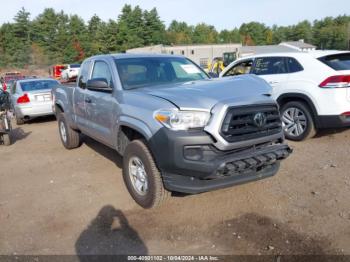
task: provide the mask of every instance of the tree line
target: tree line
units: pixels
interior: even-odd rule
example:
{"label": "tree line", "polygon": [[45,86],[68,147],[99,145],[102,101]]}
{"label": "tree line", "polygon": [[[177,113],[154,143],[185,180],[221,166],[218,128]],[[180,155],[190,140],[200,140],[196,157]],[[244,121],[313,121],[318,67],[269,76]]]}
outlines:
{"label": "tree line", "polygon": [[96,15],[86,22],[77,15],[67,15],[63,11],[57,12],[49,7],[31,21],[30,14],[23,8],[16,14],[12,23],[3,23],[0,28],[0,67],[24,67],[31,65],[42,67],[56,63],[71,63],[80,62],[85,58],[95,54],[124,52],[128,49],[144,46],[160,44],[170,45],[187,44],[241,43],[245,45],[263,45],[278,44],[283,41],[295,41],[301,39],[313,44],[322,49],[335,49],[344,50],[349,48],[350,16],[344,15],[333,18],[329,17],[311,22],[305,20],[295,25],[287,26],[280,26],[274,25],[270,27],[258,22],[245,23],[230,30],[226,29],[220,31],[216,30],[214,26],[203,23],[193,26],[184,22],[173,20],[167,28],[155,8],[148,10],[142,10],[139,6],[133,7],[126,4],[117,18],[104,21]]}

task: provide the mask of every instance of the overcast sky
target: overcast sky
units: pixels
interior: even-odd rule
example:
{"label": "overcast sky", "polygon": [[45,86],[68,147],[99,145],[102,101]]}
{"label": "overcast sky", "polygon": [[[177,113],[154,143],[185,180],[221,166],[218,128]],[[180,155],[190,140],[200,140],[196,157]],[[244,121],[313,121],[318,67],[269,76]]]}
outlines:
{"label": "overcast sky", "polygon": [[149,9],[156,7],[162,20],[168,25],[174,19],[192,24],[203,22],[213,25],[218,29],[231,29],[235,27],[239,27],[242,23],[253,21],[262,22],[270,26],[274,24],[281,25],[290,25],[306,19],[311,21],[328,16],[336,16],[345,14],[350,15],[350,0],[220,0],[115,0],[0,0],[1,8],[0,24],[12,21],[14,16],[23,5],[31,14],[31,18],[34,18],[43,11],[44,8],[52,7],[57,11],[64,10],[65,13],[72,14],[79,14],[86,22],[92,15],[96,14],[105,21],[109,19],[117,19],[123,5],[127,3],[133,5],[138,5],[143,9]]}

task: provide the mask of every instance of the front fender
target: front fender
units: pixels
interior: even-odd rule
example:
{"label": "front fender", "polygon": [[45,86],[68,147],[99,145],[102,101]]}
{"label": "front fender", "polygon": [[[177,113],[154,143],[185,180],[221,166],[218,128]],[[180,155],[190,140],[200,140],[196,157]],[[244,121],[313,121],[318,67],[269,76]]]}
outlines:
{"label": "front fender", "polygon": [[129,116],[124,116],[126,115],[122,116],[121,116],[119,120],[119,127],[122,126],[126,126],[131,128],[135,130],[144,136],[146,140],[150,140],[151,139],[153,135],[150,128],[149,128],[147,124],[140,120]]}

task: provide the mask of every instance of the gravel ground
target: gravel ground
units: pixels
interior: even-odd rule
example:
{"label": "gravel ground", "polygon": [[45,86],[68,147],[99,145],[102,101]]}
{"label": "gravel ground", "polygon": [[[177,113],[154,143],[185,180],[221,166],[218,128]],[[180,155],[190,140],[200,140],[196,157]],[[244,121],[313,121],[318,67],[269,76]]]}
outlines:
{"label": "gravel ground", "polygon": [[278,175],[266,180],[193,196],[173,196],[167,204],[155,210],[143,210],[134,203],[124,185],[121,172],[121,158],[116,152],[88,138],[80,149],[68,151],[64,149],[58,137],[57,123],[51,118],[44,118],[14,128],[15,143],[9,147],[0,146],[0,254],[147,254],[254,254],[350,254],[350,130],[327,131],[315,138],[301,143],[289,143],[294,149],[293,155],[283,163]]}

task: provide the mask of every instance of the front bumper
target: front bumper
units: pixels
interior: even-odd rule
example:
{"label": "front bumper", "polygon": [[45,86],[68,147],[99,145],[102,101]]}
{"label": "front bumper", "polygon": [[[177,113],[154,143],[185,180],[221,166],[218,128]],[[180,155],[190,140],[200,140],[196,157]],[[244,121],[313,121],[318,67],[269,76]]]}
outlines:
{"label": "front bumper", "polygon": [[213,138],[204,131],[180,131],[174,132],[162,127],[153,137],[149,142],[153,154],[163,177],[164,184],[167,190],[188,193],[198,193],[231,186],[257,180],[274,175],[278,170],[280,161],[288,157],[292,151],[286,144],[282,144],[280,140],[239,149],[227,151],[221,151],[212,146],[214,142]]}

